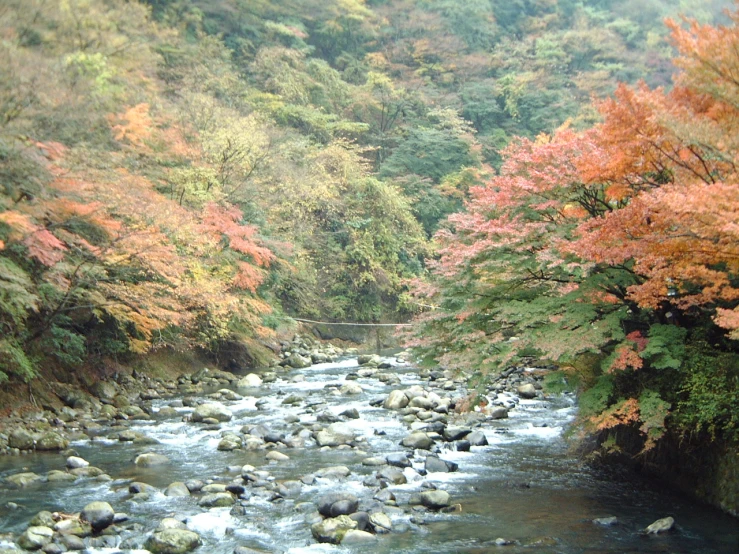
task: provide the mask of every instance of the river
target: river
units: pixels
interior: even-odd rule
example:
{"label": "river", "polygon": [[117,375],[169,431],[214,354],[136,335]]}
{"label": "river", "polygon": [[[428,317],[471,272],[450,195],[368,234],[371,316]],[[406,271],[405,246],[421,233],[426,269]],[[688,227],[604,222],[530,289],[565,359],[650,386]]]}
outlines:
{"label": "river", "polygon": [[[369,401],[396,389],[424,383],[413,368],[389,358],[402,384],[388,385],[372,377],[355,380],[365,390],[361,395],[346,396],[335,393],[347,374],[357,370],[356,357],[282,373],[276,382],[239,392],[244,399],[224,402],[235,416],[216,430],[182,420],[193,408],[177,407],[178,417],[131,422],[130,428],[157,440],[153,446],[137,446],[114,438],[119,429],[106,428],[95,440],[74,442],[71,446],[79,455],[114,478],[111,482],[85,479],[70,483],[32,485],[17,490],[0,485],[0,533],[21,533],[38,510],[74,512],[93,500],[103,500],[130,516],[126,532],[108,539],[114,542],[126,538],[125,546],[138,546],[163,517],[174,516],[186,519],[188,528],[200,533],[205,543],[197,552],[229,554],[239,545],[266,552],[481,553],[487,552],[598,553],[739,553],[739,526],[736,519],[631,474],[604,473],[580,462],[562,435],[577,413],[573,397],[568,395],[521,401],[505,420],[485,421],[482,428],[489,444],[460,452],[443,443],[440,458],[459,464],[458,472],[421,475],[411,468],[404,470],[409,483],[390,486],[399,507],[387,509],[395,530],[370,545],[348,547],[317,543],[310,534],[311,502],[326,492],[352,492],[364,503],[371,503],[375,490],[362,482],[377,469],[361,463],[368,457],[408,451],[398,444],[409,431],[397,412],[371,406]],[[360,448],[320,449],[315,446],[281,449],[290,459],[268,463],[264,450],[222,452],[216,449],[224,431],[238,432],[245,425],[262,425],[267,429],[288,434],[315,423],[317,413],[328,410],[336,414],[355,407],[361,418],[346,421],[360,437]],[[231,482],[246,463],[268,472],[267,481],[295,480],[329,466],[347,466],[352,472],[344,481],[320,478],[301,488],[297,498],[278,498],[267,490],[254,490],[239,514],[228,508],[199,508],[196,497],[168,497],[162,492],[170,482],[194,479]],[[39,473],[64,468],[64,455],[42,454],[0,457],[0,480],[21,470]],[[441,514],[407,506],[409,498],[428,482],[449,492],[462,511]],[[171,464],[143,469],[132,462],[143,450],[166,454]],[[677,529],[665,534],[648,536],[639,532],[656,519],[673,516]],[[133,499],[128,488],[132,480],[157,487],[146,499]],[[615,515],[618,525],[599,526],[591,520]],[[292,393],[306,398],[296,406],[282,403]],[[89,553],[115,553],[119,544],[110,544],[111,548],[90,548]],[[172,402],[172,398],[152,402],[155,411]],[[495,546],[498,537],[515,542],[508,546]],[[424,465],[415,457],[413,468],[420,469]]]}

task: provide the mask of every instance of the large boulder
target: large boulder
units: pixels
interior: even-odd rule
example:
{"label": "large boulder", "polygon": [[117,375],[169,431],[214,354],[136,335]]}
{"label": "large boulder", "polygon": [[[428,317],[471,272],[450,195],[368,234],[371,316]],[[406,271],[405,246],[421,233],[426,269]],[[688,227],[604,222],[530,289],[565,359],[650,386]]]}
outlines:
{"label": "large boulder", "polygon": [[80,519],[87,522],[91,525],[93,530],[97,532],[107,527],[113,523],[115,513],[110,503],[97,501],[88,504],[84,507],[80,515]]}
{"label": "large boulder", "polygon": [[408,406],[409,400],[407,396],[404,391],[398,390],[393,390],[384,401],[383,406],[386,409],[397,410],[402,409]]}
{"label": "large boulder", "polygon": [[66,449],[69,445],[69,441],[64,438],[63,436],[58,433],[51,431],[41,436],[36,445],[37,450],[44,451],[57,451]]}
{"label": "large boulder", "polygon": [[330,425],[324,430],[318,432],[315,437],[319,446],[325,446],[334,447],[351,443],[355,438],[355,433],[353,429],[345,423],[339,422]]}
{"label": "large boulder", "polygon": [[191,495],[190,490],[184,482],[172,482],[166,489],[164,495],[172,497],[185,497]]}
{"label": "large boulder", "polygon": [[53,531],[51,528],[44,526],[31,526],[18,538],[17,544],[23,549],[33,551],[38,550],[51,543],[53,539]]}
{"label": "large boulder", "polygon": [[200,536],[196,533],[192,531],[184,529],[169,528],[164,530],[153,533],[147,540],[145,544],[145,548],[154,554],[184,554],[193,550],[202,544]]}
{"label": "large boulder", "polygon": [[29,450],[34,448],[35,444],[35,440],[32,434],[28,431],[24,429],[16,429],[8,436],[8,446],[11,448],[16,448],[22,450]]}
{"label": "large boulder", "polygon": [[207,419],[214,419],[223,422],[230,421],[232,417],[231,412],[224,405],[217,403],[207,403],[199,406],[195,409],[192,415],[192,422],[200,422]]}
{"label": "large boulder", "polygon": [[310,358],[302,356],[298,354],[292,354],[287,358],[286,362],[289,367],[296,369],[300,369],[308,367],[311,365],[312,361]]}
{"label": "large boulder", "polygon": [[322,543],[340,544],[347,532],[357,528],[357,522],[347,516],[343,515],[338,517],[326,519],[312,525],[311,530],[313,537],[318,541]]}

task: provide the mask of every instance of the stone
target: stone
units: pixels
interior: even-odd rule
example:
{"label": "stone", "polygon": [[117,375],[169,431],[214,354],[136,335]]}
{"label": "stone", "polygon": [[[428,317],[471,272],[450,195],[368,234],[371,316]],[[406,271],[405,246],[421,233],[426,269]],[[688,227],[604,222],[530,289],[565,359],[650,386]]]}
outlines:
{"label": "stone", "polygon": [[341,394],[348,395],[359,395],[363,393],[363,389],[360,385],[356,383],[351,382],[344,385],[339,389]]}
{"label": "stone", "polygon": [[295,369],[300,369],[305,368],[310,366],[312,362],[310,358],[302,356],[298,354],[291,354],[286,361],[287,365]]}
{"label": "stone", "polygon": [[348,493],[333,493],[320,496],[316,502],[318,512],[325,517],[336,517],[342,515],[349,515],[354,513],[358,510],[359,500],[355,495]]}
{"label": "stone", "polygon": [[97,532],[111,525],[113,521],[115,513],[110,503],[97,501],[87,504],[80,513],[80,519],[87,522],[92,526],[93,530]]}
{"label": "stone", "polygon": [[670,517],[666,517],[658,520],[649,525],[644,531],[648,534],[657,534],[669,531],[673,528],[675,523],[674,518]]}
{"label": "stone", "polygon": [[448,442],[451,442],[463,439],[472,432],[471,429],[462,427],[445,427],[442,433],[443,438]]}
{"label": "stone", "polygon": [[53,538],[53,531],[51,528],[44,526],[31,526],[18,538],[17,542],[19,546],[24,549],[33,551],[38,550],[51,543]]}
{"label": "stone", "polygon": [[381,479],[389,482],[395,485],[401,485],[407,483],[407,479],[403,471],[398,468],[390,466],[386,466],[377,473],[377,477]]}
{"label": "stone", "polygon": [[421,396],[415,396],[409,401],[408,407],[415,408],[419,408],[423,410],[433,410],[435,404],[432,400],[427,397]]}
{"label": "stone", "polygon": [[386,455],[386,460],[387,464],[396,467],[403,468],[407,467],[411,467],[411,462],[408,458],[408,455],[404,452],[400,453],[394,453]]}
{"label": "stone", "polygon": [[408,406],[409,402],[408,396],[406,395],[404,391],[398,390],[393,390],[383,402],[383,407],[386,409],[395,410],[399,410],[404,408]]}
{"label": "stone", "polygon": [[611,526],[619,524],[618,518],[614,516],[608,516],[610,517],[596,518],[591,521],[596,525],[607,526]]}
{"label": "stone", "polygon": [[382,512],[376,512],[371,514],[370,515],[369,522],[374,531],[379,534],[391,532],[393,528],[392,522],[389,516]]}
{"label": "stone", "polygon": [[323,478],[336,480],[348,477],[351,473],[348,467],[344,466],[332,466],[320,469],[316,472],[316,476]]}
{"label": "stone", "polygon": [[334,447],[351,443],[355,438],[355,431],[345,423],[337,422],[330,425],[324,430],[318,432],[315,437],[318,444],[320,447],[327,446]]}
{"label": "stone", "polygon": [[432,490],[430,491],[425,491],[420,494],[420,500],[422,505],[433,510],[438,510],[450,506],[450,496],[448,492],[440,490]]}
{"label": "stone", "polygon": [[71,456],[66,459],[66,468],[73,469],[87,467],[91,464],[82,458],[75,456]]}
{"label": "stone", "polygon": [[362,366],[369,365],[379,366],[382,360],[380,356],[376,354],[366,354],[358,356],[357,361],[358,365]]}
{"label": "stone", "polygon": [[63,535],[68,535],[80,537],[87,537],[93,534],[93,528],[89,523],[81,521],[78,519],[62,519],[54,524],[53,528],[56,533]]}
{"label": "stone", "polygon": [[311,532],[314,538],[319,542],[323,543],[340,544],[348,531],[357,529],[358,523],[347,516],[341,516],[334,518],[329,518],[311,525]]}
{"label": "stone", "polygon": [[149,467],[165,465],[170,463],[170,459],[166,456],[158,453],[149,452],[140,455],[136,457],[134,462],[136,466],[143,467]]}
{"label": "stone", "polygon": [[102,469],[92,466],[77,468],[69,470],[69,473],[77,477],[88,478],[92,478],[99,477],[105,475],[105,473]]}
{"label": "stone", "polygon": [[129,486],[128,491],[133,494],[148,493],[152,493],[157,491],[157,488],[153,486],[146,483],[140,482],[132,482]]}
{"label": "stone", "polygon": [[52,513],[48,511],[41,511],[35,515],[33,519],[29,522],[29,526],[41,526],[46,527],[53,528],[55,524]]}
{"label": "stone", "polygon": [[8,446],[11,448],[16,448],[20,450],[29,450],[34,448],[35,444],[35,439],[31,433],[24,429],[15,429],[8,437]]}
{"label": "stone", "polygon": [[359,419],[360,415],[357,409],[355,408],[351,408],[344,410],[340,415],[349,419]]}
{"label": "stone", "polygon": [[68,482],[74,481],[78,478],[76,476],[70,473],[64,471],[58,470],[51,470],[46,474],[46,478],[49,483]]}
{"label": "stone", "polygon": [[165,518],[161,520],[156,530],[157,532],[166,530],[171,529],[186,529],[187,527],[183,522],[174,518]]}
{"label": "stone", "polygon": [[406,447],[416,449],[421,449],[428,450],[433,445],[434,441],[430,438],[428,434],[422,431],[416,431],[403,438],[401,444]]}
{"label": "stone", "polygon": [[377,537],[371,533],[361,530],[353,529],[347,531],[341,541],[341,545],[355,545],[368,544],[373,543],[377,541]]}
{"label": "stone", "polygon": [[528,383],[518,386],[516,390],[518,394],[521,398],[530,399],[535,398],[537,393],[536,389],[533,384]]}
{"label": "stone", "polygon": [[281,461],[285,461],[291,459],[286,454],[276,451],[272,450],[274,451],[271,451],[265,456],[267,460],[281,462]]}
{"label": "stone", "polygon": [[508,418],[508,408],[502,406],[498,406],[491,409],[489,415],[490,418],[494,420]]}
{"label": "stone", "polygon": [[232,494],[227,492],[221,492],[217,493],[205,494],[198,502],[199,506],[208,508],[219,507],[230,507],[236,502]]}
{"label": "stone", "polygon": [[102,400],[111,400],[115,398],[117,394],[116,386],[113,383],[105,381],[99,381],[93,385],[90,390],[96,397]]}
{"label": "stone", "polygon": [[18,487],[24,487],[29,485],[35,483],[42,481],[43,477],[31,472],[25,472],[12,475],[6,478],[6,482]]}
{"label": "stone", "polygon": [[471,446],[485,446],[489,444],[484,432],[480,430],[476,430],[467,435],[466,439]]}
{"label": "stone", "polygon": [[199,535],[192,531],[184,529],[167,529],[165,530],[156,532],[149,537],[145,543],[144,547],[153,554],[184,554],[193,550],[201,545],[202,541]]}
{"label": "stone", "polygon": [[262,378],[258,375],[253,373],[249,373],[237,382],[237,387],[241,388],[260,387],[263,383]]}
{"label": "stone", "polygon": [[242,438],[236,435],[231,434],[222,438],[217,447],[217,450],[222,451],[231,451],[236,450],[241,448],[243,444]]}
{"label": "stone", "polygon": [[221,422],[226,422],[232,420],[232,414],[226,407],[218,403],[206,403],[197,407],[192,414],[192,422],[201,422],[207,419],[214,419]]}
{"label": "stone", "polygon": [[184,482],[174,482],[168,485],[164,493],[166,496],[173,497],[183,497],[190,496],[191,494],[190,490]]}
{"label": "stone", "polygon": [[430,473],[439,472],[444,473],[457,471],[459,465],[454,462],[445,461],[435,456],[428,456],[425,460],[425,467],[426,471]]}

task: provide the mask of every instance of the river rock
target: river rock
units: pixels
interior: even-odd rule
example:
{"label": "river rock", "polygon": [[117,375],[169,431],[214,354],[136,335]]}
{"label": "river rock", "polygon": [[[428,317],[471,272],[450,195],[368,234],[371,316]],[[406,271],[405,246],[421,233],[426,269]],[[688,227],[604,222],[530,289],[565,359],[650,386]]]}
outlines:
{"label": "river rock", "polygon": [[422,431],[417,431],[412,433],[411,433],[402,439],[401,444],[406,447],[414,449],[422,449],[426,450],[430,449],[434,442],[429,436],[428,434]]}
{"label": "river rock", "polygon": [[236,450],[241,448],[243,444],[242,438],[236,435],[232,434],[228,434],[222,438],[217,447],[217,450],[222,451],[231,451]]}
{"label": "river rock", "polygon": [[596,518],[591,521],[596,525],[607,526],[613,526],[619,524],[619,519],[615,516],[608,516],[610,517]]}
{"label": "river rock", "polygon": [[451,442],[463,439],[472,432],[471,429],[462,427],[445,427],[442,433],[443,438],[448,442]]}
{"label": "river rock", "polygon": [[673,528],[675,522],[672,517],[667,517],[658,520],[649,525],[644,531],[648,534],[657,534],[669,531]]}
{"label": "river rock", "polygon": [[430,473],[439,472],[444,473],[457,471],[459,465],[454,462],[445,461],[435,456],[428,456],[425,460],[425,467],[426,471]]}
{"label": "river rock", "polygon": [[466,439],[470,444],[472,446],[485,446],[489,444],[484,432],[480,430],[476,430],[467,435]]}
{"label": "river rock", "polygon": [[398,468],[390,466],[386,466],[378,471],[377,476],[378,478],[389,482],[395,485],[401,485],[407,483],[407,479],[403,471]]}
{"label": "river rock", "polygon": [[93,385],[90,390],[96,397],[102,400],[111,400],[116,397],[118,392],[115,385],[108,381],[99,381]]}
{"label": "river rock", "polygon": [[187,526],[181,521],[174,518],[165,518],[161,520],[156,530],[158,532],[167,530],[172,529],[187,529]]}
{"label": "river rock", "polygon": [[80,457],[75,456],[71,456],[66,459],[65,464],[67,468],[72,469],[87,467],[90,465],[87,461]]}
{"label": "river rock", "polygon": [[261,377],[258,375],[253,373],[249,373],[237,382],[237,387],[242,388],[258,387],[262,385],[263,382]]}
{"label": "river rock", "polygon": [[347,516],[341,516],[334,518],[329,518],[311,525],[311,531],[314,538],[319,542],[323,543],[340,544],[342,540],[348,531],[356,529],[358,523]]}
{"label": "river rock", "polygon": [[219,403],[207,403],[199,406],[195,409],[192,415],[192,422],[201,422],[207,419],[214,419],[221,422],[231,421],[232,417],[232,413],[226,407]]}
{"label": "river rock", "polygon": [[221,492],[217,493],[205,494],[198,502],[199,506],[208,508],[219,507],[230,507],[236,502],[232,494],[227,492]]}
{"label": "river rock", "polygon": [[316,503],[318,511],[323,517],[337,517],[341,515],[349,515],[354,513],[358,510],[359,500],[355,495],[348,493],[334,493],[321,496]]}
{"label": "river rock", "polygon": [[369,522],[374,531],[379,534],[383,533],[387,533],[391,531],[393,527],[392,521],[389,516],[382,512],[377,512],[370,514]]}
{"label": "river rock", "polygon": [[109,526],[113,521],[115,513],[110,503],[97,501],[87,504],[80,513],[80,519],[87,522],[92,526],[93,530],[97,532]]}
{"label": "river rock", "polygon": [[528,399],[532,399],[536,397],[536,389],[533,384],[527,383],[520,386],[516,388],[518,395],[522,398]]}
{"label": "river rock", "polygon": [[20,450],[29,450],[34,448],[35,444],[35,440],[32,434],[28,431],[24,429],[15,429],[8,437],[8,446],[11,448],[16,448]]}
{"label": "river rock", "polygon": [[322,468],[317,471],[315,475],[318,477],[328,479],[335,480],[342,479],[348,477],[351,473],[348,467],[344,466],[329,466],[331,467]]}
{"label": "river rock", "polygon": [[411,462],[408,458],[407,453],[404,452],[400,453],[392,453],[387,455],[385,460],[387,464],[396,467],[403,468],[407,467],[411,467]]}
{"label": "river rock", "polygon": [[450,496],[448,492],[440,490],[432,490],[430,491],[425,491],[420,494],[420,500],[422,505],[433,510],[438,510],[450,506]]}
{"label": "river rock", "polygon": [[360,415],[357,409],[355,408],[349,408],[343,411],[342,411],[340,415],[349,419],[359,419]]}
{"label": "river rock", "polygon": [[272,450],[265,456],[267,460],[279,462],[289,460],[289,456],[281,452]]}
{"label": "river rock", "polygon": [[166,456],[158,453],[149,452],[141,454],[135,458],[134,462],[136,466],[143,467],[149,467],[165,465],[170,463],[170,459]]}
{"label": "river rock", "polygon": [[415,408],[419,408],[423,410],[433,410],[436,404],[429,398],[424,396],[414,396],[409,402],[408,407]]}
{"label": "river rock", "polygon": [[81,521],[80,519],[62,519],[54,524],[53,528],[56,533],[63,535],[69,535],[76,536],[81,538],[91,536],[93,533],[93,528],[89,523]]}
{"label": "river rock", "polygon": [[17,540],[18,545],[25,550],[38,550],[51,543],[53,538],[53,531],[51,528],[44,526],[32,526],[27,529]]}
{"label": "river rock", "polygon": [[46,475],[46,479],[49,483],[70,482],[74,481],[78,478],[74,475],[65,471],[57,470],[50,470]]}
{"label": "river rock", "polygon": [[363,393],[363,389],[360,385],[356,383],[351,382],[345,384],[339,389],[341,394],[346,395],[359,395]]}
{"label": "river rock", "polygon": [[49,511],[40,511],[33,517],[29,523],[29,526],[40,526],[52,528],[54,527],[55,522],[53,518],[53,514]]}
{"label": "river rock", "polygon": [[320,447],[327,446],[334,447],[351,443],[354,440],[355,436],[354,430],[346,424],[341,422],[330,424],[327,429],[317,432],[315,438]]}
{"label": "river rock", "polygon": [[302,356],[298,354],[292,354],[286,359],[285,363],[290,367],[295,369],[299,369],[306,368],[310,366],[312,362],[310,358]]}
{"label": "river rock", "polygon": [[373,543],[377,541],[377,537],[371,533],[361,530],[353,529],[347,531],[341,541],[341,545],[360,545]]}
{"label": "river rock", "polygon": [[43,477],[31,472],[25,472],[8,476],[5,480],[12,485],[19,487],[24,487],[29,485],[35,483],[42,481]]}
{"label": "river rock", "polygon": [[400,390],[392,390],[383,403],[383,407],[386,409],[395,410],[399,410],[407,407],[409,403],[409,399],[405,392]]}
{"label": "river rock", "polygon": [[158,531],[152,534],[147,540],[144,547],[153,554],[182,554],[192,551],[202,544],[200,536],[196,533],[192,531],[184,529],[167,529],[162,531]]}
{"label": "river rock", "polygon": [[184,482],[174,482],[168,485],[164,493],[166,496],[175,497],[186,497],[191,495],[190,490]]}
{"label": "river rock", "polygon": [[77,477],[88,478],[94,478],[103,476],[105,473],[102,469],[92,466],[88,466],[86,467],[70,469],[69,473]]}
{"label": "river rock", "polygon": [[489,417],[494,420],[508,418],[508,408],[501,406],[491,408],[489,412]]}

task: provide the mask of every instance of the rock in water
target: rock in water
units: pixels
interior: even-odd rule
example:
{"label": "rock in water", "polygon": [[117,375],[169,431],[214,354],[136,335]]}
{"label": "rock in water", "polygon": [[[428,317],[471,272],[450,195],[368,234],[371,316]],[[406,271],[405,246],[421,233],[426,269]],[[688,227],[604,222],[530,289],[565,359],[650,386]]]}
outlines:
{"label": "rock in water", "polygon": [[115,513],[111,505],[106,502],[93,502],[86,505],[83,509],[80,515],[81,519],[90,523],[94,531],[99,531],[109,526],[114,520]]}
{"label": "rock in water", "polygon": [[193,550],[202,544],[202,542],[199,535],[193,531],[181,529],[168,529],[156,532],[145,542],[145,548],[154,554],[184,554]]}
{"label": "rock in water", "polygon": [[358,524],[348,516],[338,516],[340,517],[326,519],[311,526],[311,531],[314,538],[318,541],[323,543],[340,544],[348,531],[356,529]]}
{"label": "rock in water", "polygon": [[377,537],[369,532],[358,530],[350,530],[345,533],[344,537],[341,541],[341,545],[357,545],[373,543],[377,541]]}
{"label": "rock in water", "polygon": [[242,388],[258,387],[262,385],[263,381],[262,381],[261,377],[253,373],[250,373],[238,381],[237,387]]}
{"label": "rock in water", "polygon": [[149,467],[163,465],[167,464],[171,461],[168,457],[163,455],[149,452],[137,456],[134,462],[136,466],[145,467]]}
{"label": "rock in water", "polygon": [[388,396],[383,403],[383,406],[385,409],[396,410],[402,409],[409,405],[409,400],[407,396],[404,391],[398,390],[393,390]]}
{"label": "rock in water", "polygon": [[536,391],[535,386],[529,383],[519,386],[517,389],[518,395],[522,398],[528,399],[532,399],[536,397]]}
{"label": "rock in water", "polygon": [[644,531],[648,534],[658,534],[664,532],[670,531],[674,525],[674,519],[671,517],[667,517],[658,520],[649,525]]}
{"label": "rock in water", "polygon": [[438,510],[446,507],[450,505],[450,496],[448,492],[440,490],[424,491],[420,495],[421,504],[426,507],[434,510]]}
{"label": "rock in water", "polygon": [[316,503],[318,512],[325,517],[337,517],[343,515],[350,515],[357,511],[359,503],[358,499],[355,495],[347,493],[333,493],[320,496]]}
{"label": "rock in water", "polygon": [[232,417],[231,412],[226,407],[221,404],[215,403],[207,403],[199,406],[195,409],[192,415],[192,422],[200,422],[209,419],[214,419],[223,422],[230,421]]}
{"label": "rock in water", "polygon": [[419,431],[412,433],[408,435],[403,439],[401,443],[403,446],[415,449],[423,449],[428,450],[432,446],[434,441],[424,432]]}

